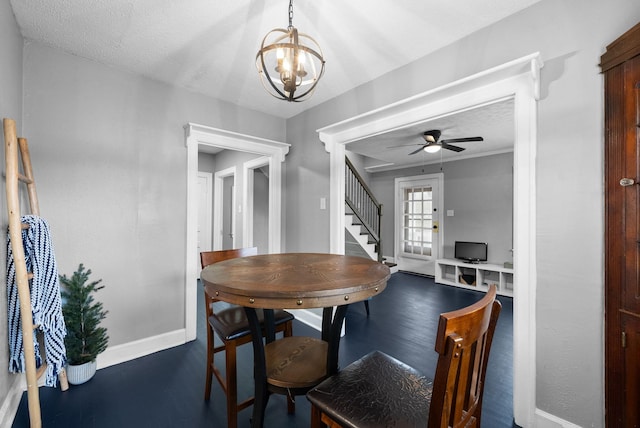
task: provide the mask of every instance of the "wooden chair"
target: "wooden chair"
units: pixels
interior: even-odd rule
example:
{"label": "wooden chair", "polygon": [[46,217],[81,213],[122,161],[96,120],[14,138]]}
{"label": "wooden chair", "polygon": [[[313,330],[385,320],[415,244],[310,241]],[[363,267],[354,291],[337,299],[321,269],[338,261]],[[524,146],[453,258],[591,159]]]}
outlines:
{"label": "wooden chair", "polygon": [[[214,303],[218,300],[213,296],[208,295],[205,290],[205,312],[207,320],[207,368],[204,400],[210,400],[212,377],[216,377],[226,395],[228,427],[233,428],[237,426],[237,413],[254,403],[254,397],[251,397],[238,404],[237,389],[237,368],[236,363],[237,347],[252,342],[252,338],[247,318],[243,307],[237,306],[231,306],[219,311],[214,311]],[[211,264],[238,257],[252,256],[257,254],[257,247],[204,252],[200,253],[202,269]],[[294,316],[290,313],[283,310],[279,310],[274,313],[276,332],[282,332],[285,337],[292,337],[292,323]],[[225,350],[225,377],[215,365],[214,354]],[[294,401],[288,400],[288,412],[294,413]],[[222,340],[223,344],[216,347],[214,333]],[[259,317],[262,323],[262,311],[258,311]]]}
{"label": "wooden chair", "polygon": [[440,428],[449,427],[480,427],[483,390],[487,364],[494,331],[502,305],[496,298],[496,287],[492,285],[486,295],[479,301],[468,307],[440,315],[435,347],[439,355],[434,381],[423,376],[413,368],[379,351],[375,351],[348,366],[338,374],[326,380],[306,394],[312,404],[311,427],[318,428],[325,424],[332,428],[339,427],[387,427],[391,426]]}

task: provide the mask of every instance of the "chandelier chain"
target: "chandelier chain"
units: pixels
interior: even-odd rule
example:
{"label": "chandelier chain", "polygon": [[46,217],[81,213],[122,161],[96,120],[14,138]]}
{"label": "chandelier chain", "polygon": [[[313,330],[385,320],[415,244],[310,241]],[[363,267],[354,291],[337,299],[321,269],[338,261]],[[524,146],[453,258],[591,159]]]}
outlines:
{"label": "chandelier chain", "polygon": [[293,26],[292,24],[293,16],[293,0],[290,0],[289,5],[289,28],[290,30]]}

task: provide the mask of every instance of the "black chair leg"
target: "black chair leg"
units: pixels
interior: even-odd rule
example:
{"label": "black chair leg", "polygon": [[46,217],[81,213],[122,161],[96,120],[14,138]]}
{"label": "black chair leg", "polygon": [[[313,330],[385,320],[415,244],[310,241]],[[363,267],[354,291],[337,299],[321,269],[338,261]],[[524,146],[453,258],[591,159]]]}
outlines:
{"label": "black chair leg", "polygon": [[368,300],[364,300],[365,310],[366,308],[366,313],[367,317],[369,317],[370,311],[369,306],[369,302]]}

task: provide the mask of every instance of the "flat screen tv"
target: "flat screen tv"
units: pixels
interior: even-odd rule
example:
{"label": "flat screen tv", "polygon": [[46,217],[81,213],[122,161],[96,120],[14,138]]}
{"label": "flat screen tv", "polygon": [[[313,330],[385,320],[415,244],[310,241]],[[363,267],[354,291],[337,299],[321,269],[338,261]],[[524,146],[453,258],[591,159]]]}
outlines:
{"label": "flat screen tv", "polygon": [[455,241],[454,250],[454,258],[473,263],[487,262],[488,247],[487,243],[475,242],[459,241]]}

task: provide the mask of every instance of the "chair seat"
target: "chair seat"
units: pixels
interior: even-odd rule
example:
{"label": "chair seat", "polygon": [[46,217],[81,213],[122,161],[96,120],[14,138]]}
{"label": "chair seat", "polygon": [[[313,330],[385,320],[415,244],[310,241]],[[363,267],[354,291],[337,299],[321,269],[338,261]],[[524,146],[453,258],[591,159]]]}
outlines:
{"label": "chair seat", "polygon": [[267,382],[275,387],[293,390],[307,390],[316,385],[327,377],[327,359],[328,343],[315,338],[300,336],[292,336],[280,339],[265,345],[265,351]]}
{"label": "chair seat", "polygon": [[[392,357],[379,351],[374,351],[351,364],[334,376],[324,381],[307,393],[308,399],[318,408],[342,426],[363,428],[384,427],[423,427],[427,425],[433,385],[433,381],[425,377],[411,367]],[[380,400],[381,396],[389,399]]]}
{"label": "chair seat", "polygon": [[[249,325],[244,308],[240,306],[233,306],[215,313],[208,318],[209,322],[212,327],[221,338],[225,340],[234,340],[251,334]],[[274,310],[275,326],[294,320],[294,316],[289,312],[282,310]],[[264,311],[260,309],[256,311],[261,324],[264,320]]]}

